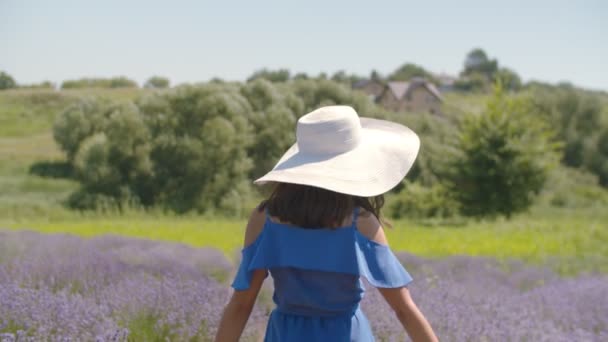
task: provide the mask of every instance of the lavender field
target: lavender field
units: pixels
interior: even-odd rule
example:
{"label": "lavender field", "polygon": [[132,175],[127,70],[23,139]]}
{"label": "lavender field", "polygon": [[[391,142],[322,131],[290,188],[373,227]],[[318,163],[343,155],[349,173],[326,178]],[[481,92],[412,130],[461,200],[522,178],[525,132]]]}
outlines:
{"label": "lavender field", "polygon": [[[230,294],[229,284],[235,267],[220,251],[208,248],[195,248],[180,244],[107,235],[90,239],[60,234],[49,235],[26,231],[14,232],[0,231],[0,341],[203,341],[211,339],[215,332],[223,306]],[[589,274],[566,278],[559,277],[548,269],[528,266],[517,262],[498,262],[491,259],[467,257],[451,257],[438,260],[427,260],[399,252],[400,258],[415,280],[411,288],[413,296],[443,341],[608,341],[608,279],[606,275]],[[371,322],[378,339],[384,341],[401,341],[406,339],[399,324],[376,290],[370,289],[362,305]],[[258,341],[263,335],[266,317],[271,309],[271,283],[267,281],[243,337],[243,341]]]}

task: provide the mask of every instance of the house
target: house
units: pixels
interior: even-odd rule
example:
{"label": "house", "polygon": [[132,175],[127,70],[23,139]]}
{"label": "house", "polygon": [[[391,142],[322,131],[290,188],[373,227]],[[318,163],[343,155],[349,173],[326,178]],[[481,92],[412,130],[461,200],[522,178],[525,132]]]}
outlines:
{"label": "house", "polygon": [[360,81],[354,84],[352,88],[364,91],[376,103],[390,110],[396,111],[419,112],[429,112],[435,114],[441,114],[441,109],[442,97],[436,87],[428,81],[422,78],[413,78],[408,82],[403,82],[395,81],[384,84],[378,81],[373,80],[367,81]]}

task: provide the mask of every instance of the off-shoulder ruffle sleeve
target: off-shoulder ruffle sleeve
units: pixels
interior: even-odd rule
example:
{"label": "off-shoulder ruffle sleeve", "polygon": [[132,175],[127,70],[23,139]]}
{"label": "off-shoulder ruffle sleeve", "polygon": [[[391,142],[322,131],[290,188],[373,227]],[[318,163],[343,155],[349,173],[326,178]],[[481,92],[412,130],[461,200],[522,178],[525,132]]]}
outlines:
{"label": "off-shoulder ruffle sleeve", "polygon": [[260,237],[254,243],[244,248],[241,253],[241,261],[233,282],[232,287],[236,290],[245,290],[249,289],[254,268],[250,267],[254,264],[252,262],[256,255],[258,251],[258,247],[260,243]]}
{"label": "off-shoulder ruffle sleeve", "polygon": [[412,278],[393,253],[388,246],[380,244],[370,240],[361,234],[355,227],[335,230],[313,230],[283,227],[271,224],[265,226],[262,232],[254,242],[242,250],[242,258],[232,286],[236,290],[245,290],[249,288],[254,269],[270,269],[274,267],[292,267],[307,270],[343,273],[366,277],[373,287],[392,288],[405,286],[411,282]]}
{"label": "off-shoulder ruffle sleeve", "polygon": [[356,232],[357,237],[356,250],[358,267],[360,276],[364,276],[373,287],[388,288],[395,288],[407,286],[413,279],[394,254],[389,246],[377,243]]}

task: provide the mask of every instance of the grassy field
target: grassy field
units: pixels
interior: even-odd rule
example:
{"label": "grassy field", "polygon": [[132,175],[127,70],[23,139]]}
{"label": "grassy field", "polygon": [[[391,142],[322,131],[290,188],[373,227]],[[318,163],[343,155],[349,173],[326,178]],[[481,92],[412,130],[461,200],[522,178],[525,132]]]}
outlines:
{"label": "grassy field", "polygon": [[[29,229],[49,233],[65,232],[87,237],[104,234],[114,234],[181,242],[195,246],[215,246],[231,257],[235,256],[242,242],[244,222],[241,218],[230,219],[195,216],[178,217],[160,213],[130,213],[119,215],[92,213],[83,214],[67,210],[62,203],[78,184],[72,180],[44,178],[28,173],[29,167],[36,161],[63,160],[64,156],[53,141],[51,127],[54,118],[59,111],[82,95],[89,95],[92,91],[0,91],[0,229]],[[394,228],[386,231],[394,249],[431,257],[461,254],[490,256],[502,259],[514,258],[536,263],[550,263],[562,273],[569,274],[585,271],[597,271],[608,272],[608,212],[602,208],[586,210],[561,210],[536,208],[531,213],[517,216],[510,221],[428,222],[400,221],[394,223]],[[120,98],[134,98],[142,90],[95,90],[95,94]],[[458,106],[473,107],[480,102],[480,98],[470,97],[462,99],[455,98],[449,101]]]}
{"label": "grassy field", "polygon": [[[597,212],[570,212],[556,211],[552,213],[521,215],[509,221],[475,222],[456,224],[403,221],[393,222],[394,227],[386,232],[394,250],[407,252],[426,257],[439,257],[451,255],[466,255],[495,257],[502,260],[517,259],[537,264],[549,264],[564,275],[590,271],[608,272],[608,247],[605,243],[608,239],[608,214]],[[245,222],[239,219],[221,219],[205,217],[181,217],[158,214],[133,213],[122,216],[108,216],[100,214],[89,214],[79,215],[71,213],[64,216],[38,218],[32,217],[25,220],[0,222],[1,227],[12,229],[29,229],[47,233],[69,233],[87,237],[105,234],[113,234],[152,239],[180,242],[194,246],[212,246],[220,249],[230,257],[235,257],[241,247]]]}

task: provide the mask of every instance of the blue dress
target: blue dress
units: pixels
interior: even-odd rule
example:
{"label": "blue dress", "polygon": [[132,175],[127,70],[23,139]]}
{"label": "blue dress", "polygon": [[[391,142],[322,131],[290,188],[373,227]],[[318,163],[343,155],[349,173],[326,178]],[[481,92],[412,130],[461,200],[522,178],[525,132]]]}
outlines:
{"label": "blue dress", "polygon": [[375,341],[369,323],[359,306],[364,293],[364,288],[360,278],[365,277],[374,287],[393,288],[407,286],[413,279],[388,247],[373,241],[361,234],[356,227],[358,207],[354,212],[352,225],[335,229],[306,229],[271,221],[267,214],[263,230],[253,243],[242,250],[242,260],[232,286],[235,290],[245,290],[249,288],[253,271],[257,269],[268,269],[273,278],[275,291],[273,297],[276,307],[270,315],[264,340],[273,342],[350,341]]}

